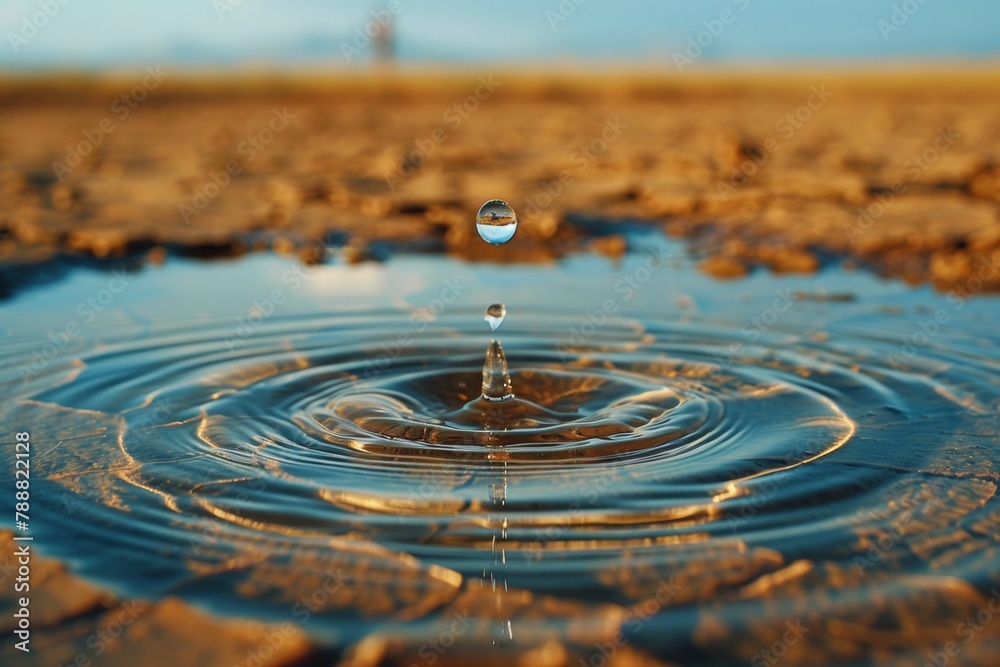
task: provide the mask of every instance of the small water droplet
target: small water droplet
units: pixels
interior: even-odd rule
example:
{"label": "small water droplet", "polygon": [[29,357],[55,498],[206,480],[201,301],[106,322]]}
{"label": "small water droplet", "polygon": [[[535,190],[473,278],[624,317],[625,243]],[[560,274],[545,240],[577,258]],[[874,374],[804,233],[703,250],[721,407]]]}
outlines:
{"label": "small water droplet", "polygon": [[502,200],[494,199],[483,204],[477,213],[476,222],[477,231],[484,240],[492,244],[497,245],[505,243],[513,237],[517,227],[517,221],[516,214],[508,203]]}
{"label": "small water droplet", "polygon": [[496,331],[499,326],[503,323],[506,314],[506,310],[504,304],[492,304],[485,310],[484,319],[489,325],[492,331]]}
{"label": "small water droplet", "polygon": [[483,397],[488,400],[499,401],[510,399],[513,395],[505,354],[499,341],[493,339],[487,351],[483,369]]}

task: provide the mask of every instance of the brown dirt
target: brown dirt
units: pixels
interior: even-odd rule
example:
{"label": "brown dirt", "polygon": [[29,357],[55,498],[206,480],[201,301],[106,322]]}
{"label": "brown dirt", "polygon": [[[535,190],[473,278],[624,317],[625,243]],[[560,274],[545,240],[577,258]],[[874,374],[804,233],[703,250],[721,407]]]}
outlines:
{"label": "brown dirt", "polygon": [[[281,80],[245,78],[230,82],[169,76],[132,110],[114,101],[138,82],[68,78],[0,81],[0,263],[33,263],[63,252],[109,258],[139,251],[159,260],[166,250],[216,256],[269,247],[314,261],[330,239],[348,262],[378,258],[388,249],[443,250],[472,259],[543,261],[580,248],[619,253],[614,241],[591,245],[592,238],[608,234],[587,220],[639,219],[665,225],[670,234],[695,237],[705,271],[731,278],[759,266],[782,272],[812,272],[823,262],[850,256],[889,274],[968,292],[1000,288],[1000,76],[996,67],[950,71],[714,75],[692,78],[639,75],[423,74]],[[522,223],[516,238],[498,250],[480,243],[470,222],[482,201],[499,197],[512,202]]]}
{"label": "brown dirt", "polygon": [[[0,559],[4,583],[0,590],[0,609],[3,613],[2,629],[7,639],[0,648],[0,663],[48,667],[54,665],[146,665],[150,666],[243,664],[250,654],[269,654],[267,664],[276,667],[301,663],[312,649],[304,633],[294,623],[268,624],[251,621],[218,619],[176,598],[168,598],[155,603],[144,601],[124,601],[68,572],[62,564],[34,553],[31,558],[30,591],[15,592],[13,582],[19,565],[14,555],[13,533],[0,531],[0,541],[4,546]],[[15,649],[14,631],[17,621],[13,615],[19,608],[18,599],[26,594],[30,600],[30,653]]]}

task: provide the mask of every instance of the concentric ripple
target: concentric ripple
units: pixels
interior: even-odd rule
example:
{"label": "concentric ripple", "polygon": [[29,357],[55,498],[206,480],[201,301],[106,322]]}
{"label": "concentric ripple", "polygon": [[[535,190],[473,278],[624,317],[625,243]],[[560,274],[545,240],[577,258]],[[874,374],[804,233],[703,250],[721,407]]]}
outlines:
{"label": "concentric ripple", "polygon": [[[499,403],[478,399],[487,336],[475,310],[441,316],[424,332],[412,333],[406,313],[383,311],[337,316],[274,317],[235,347],[212,321],[68,354],[30,381],[8,380],[2,389],[19,418],[39,424],[65,445],[35,464],[54,501],[44,520],[69,557],[99,547],[102,560],[81,558],[81,570],[106,579],[109,558],[115,560],[115,583],[155,595],[179,592],[225,612],[253,606],[280,619],[337,572],[337,584],[313,612],[340,625],[313,624],[309,630],[331,640],[349,617],[367,630],[442,617],[464,604],[521,639],[545,636],[529,610],[541,603],[547,620],[579,616],[602,624],[647,599],[667,580],[676,588],[649,621],[656,637],[686,637],[688,651],[710,651],[710,640],[691,647],[691,622],[678,624],[669,609],[701,610],[737,634],[760,635],[751,621],[768,599],[770,618],[785,618],[805,598],[817,613],[891,615],[916,590],[964,610],[982,600],[971,586],[957,598],[938,577],[957,577],[985,587],[997,562],[1000,508],[996,499],[997,361],[986,354],[931,345],[909,368],[886,362],[897,342],[846,328],[820,336],[778,329],[733,354],[733,327],[699,320],[673,323],[611,319],[576,347],[565,344],[572,317],[523,312],[502,332],[516,398]],[[942,601],[924,612],[948,617],[953,610]]]}

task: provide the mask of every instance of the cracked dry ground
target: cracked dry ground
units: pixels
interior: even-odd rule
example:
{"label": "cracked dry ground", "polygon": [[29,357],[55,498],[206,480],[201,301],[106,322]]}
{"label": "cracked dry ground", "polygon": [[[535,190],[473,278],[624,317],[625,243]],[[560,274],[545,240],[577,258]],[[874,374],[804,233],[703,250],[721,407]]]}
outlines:
{"label": "cracked dry ground", "polygon": [[[226,83],[169,78],[124,117],[115,100],[132,86],[128,81],[9,81],[0,87],[0,261],[9,267],[66,253],[110,257],[138,251],[159,259],[167,251],[211,256],[269,247],[315,260],[319,243],[341,246],[347,260],[377,258],[393,248],[448,252],[470,258],[545,260],[582,247],[616,255],[625,247],[612,225],[593,221],[643,220],[692,239],[708,273],[734,278],[758,267],[808,273],[825,262],[842,260],[945,289],[973,292],[1000,288],[1000,77],[991,69],[961,72],[715,76],[699,78],[639,76],[394,75],[282,81],[249,79]],[[518,238],[498,250],[477,242],[470,222],[482,201],[500,197],[512,202],[522,222]]]}

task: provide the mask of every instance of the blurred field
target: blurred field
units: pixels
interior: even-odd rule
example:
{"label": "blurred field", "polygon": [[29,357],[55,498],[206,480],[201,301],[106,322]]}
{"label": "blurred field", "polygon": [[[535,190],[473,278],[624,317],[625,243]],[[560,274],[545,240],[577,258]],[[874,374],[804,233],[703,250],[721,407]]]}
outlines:
{"label": "blurred field", "polygon": [[[966,292],[1000,288],[1000,71],[995,67],[931,68],[791,71],[778,75],[752,70],[682,77],[643,72],[443,73],[388,69],[334,77],[194,76],[177,73],[89,79],[77,76],[9,77],[0,83],[0,190],[5,206],[0,216],[0,260],[7,265],[43,261],[62,253],[108,257],[168,251],[226,255],[266,246],[315,260],[317,242],[345,243],[353,261],[397,248],[449,252],[469,258],[544,260],[587,247],[615,255],[625,243],[605,221],[637,219],[665,225],[670,233],[692,237],[696,249],[706,254],[705,271],[733,278],[763,266],[777,271],[810,272],[828,260],[871,265],[883,272]],[[471,220],[477,207],[490,197],[508,199],[523,221],[516,241],[497,249],[474,243]]]}

